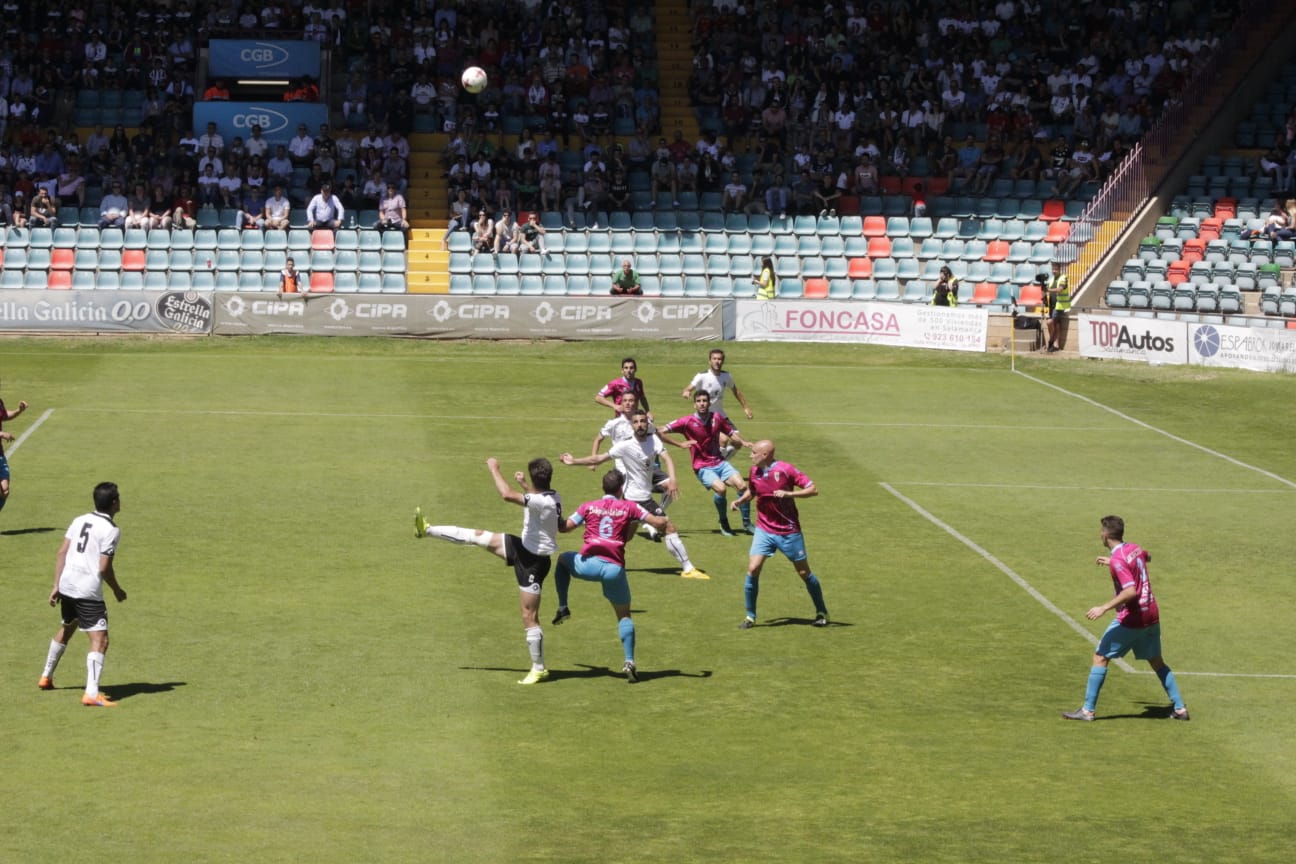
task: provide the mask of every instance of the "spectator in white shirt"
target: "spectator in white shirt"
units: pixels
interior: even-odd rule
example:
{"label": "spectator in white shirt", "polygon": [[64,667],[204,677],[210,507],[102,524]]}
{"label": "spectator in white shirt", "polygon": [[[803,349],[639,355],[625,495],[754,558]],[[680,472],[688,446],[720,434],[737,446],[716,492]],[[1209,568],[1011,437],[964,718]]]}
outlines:
{"label": "spectator in white shirt", "polygon": [[342,203],[332,191],[331,184],[326,182],[321,187],[319,193],[312,197],[306,208],[307,229],[326,228],[335,230],[341,227],[345,214]]}

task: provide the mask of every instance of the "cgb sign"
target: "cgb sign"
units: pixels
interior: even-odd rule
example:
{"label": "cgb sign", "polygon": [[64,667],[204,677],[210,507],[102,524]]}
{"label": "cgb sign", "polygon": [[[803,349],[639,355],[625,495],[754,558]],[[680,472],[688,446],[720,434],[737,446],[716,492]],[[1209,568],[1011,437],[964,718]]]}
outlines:
{"label": "cgb sign", "polygon": [[264,41],[221,39],[212,39],[209,43],[209,78],[223,77],[249,79],[292,78],[304,76],[318,78],[320,74],[320,44],[314,41]]}

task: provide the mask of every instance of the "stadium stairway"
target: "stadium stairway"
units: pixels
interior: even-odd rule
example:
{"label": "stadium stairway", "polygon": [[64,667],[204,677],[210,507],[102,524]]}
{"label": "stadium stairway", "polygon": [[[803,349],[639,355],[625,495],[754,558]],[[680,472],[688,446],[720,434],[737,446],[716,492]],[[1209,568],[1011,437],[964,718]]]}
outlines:
{"label": "stadium stairway", "polygon": [[672,141],[676,129],[682,131],[686,141],[696,142],[700,135],[700,128],[689,98],[688,84],[692,66],[691,39],[691,21],[686,0],[659,0],[656,7],[656,48],[659,67],[659,85],[662,134]]}
{"label": "stadium stairway", "polygon": [[407,196],[408,213],[411,227],[407,257],[407,289],[409,293],[442,294],[449,292],[449,253],[442,250],[440,241],[447,223],[448,189],[440,161],[445,136],[416,132],[411,138],[410,159],[410,180]]}

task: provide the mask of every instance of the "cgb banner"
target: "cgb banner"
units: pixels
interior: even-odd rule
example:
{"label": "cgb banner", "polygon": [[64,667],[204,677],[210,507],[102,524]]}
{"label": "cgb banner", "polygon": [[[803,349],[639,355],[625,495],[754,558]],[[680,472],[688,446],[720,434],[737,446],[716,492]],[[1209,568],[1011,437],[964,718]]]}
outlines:
{"label": "cgb banner", "polygon": [[194,130],[199,134],[205,131],[207,122],[214,122],[218,130],[228,143],[234,136],[240,136],[246,141],[253,125],[260,125],[263,137],[272,145],[287,144],[296,133],[299,124],[305,124],[311,137],[318,134],[320,126],[328,123],[328,106],[317,103],[293,102],[215,102],[195,102],[193,109]]}
{"label": "cgb banner", "polygon": [[799,301],[785,300],[740,300],[736,302],[736,322],[734,338],[739,341],[764,341],[847,342],[966,351],[985,351],[989,316],[982,308],[948,308],[914,304],[863,302]]}
{"label": "cgb banner", "polygon": [[318,78],[320,74],[320,44],[315,41],[264,41],[221,39],[209,40],[208,74],[209,78],[269,79],[292,78],[304,76]]}
{"label": "cgb banner", "polygon": [[0,331],[19,331],[97,333],[163,333],[206,334],[212,331],[212,296],[210,292],[178,292],[92,290],[44,291],[0,290]]}
{"label": "cgb banner", "polygon": [[287,333],[311,335],[396,335],[438,338],[601,340],[632,338],[676,340],[720,340],[723,336],[723,308],[721,302],[640,298],[488,297],[432,295],[277,295],[246,293],[216,295],[214,332],[219,335]]}

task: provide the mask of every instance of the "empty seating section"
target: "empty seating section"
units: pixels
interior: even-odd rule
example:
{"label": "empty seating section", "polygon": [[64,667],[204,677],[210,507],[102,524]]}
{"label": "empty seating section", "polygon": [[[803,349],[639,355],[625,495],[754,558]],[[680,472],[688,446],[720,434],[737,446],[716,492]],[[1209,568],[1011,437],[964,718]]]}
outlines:
{"label": "empty seating section", "polygon": [[[313,292],[376,291],[402,293],[406,290],[406,253],[403,248],[386,248],[378,231],[367,229],[340,229],[336,232],[215,229],[139,230],[64,225],[57,228],[5,228],[0,255],[1,288],[200,290],[278,291],[279,276],[290,254]],[[367,273],[375,275],[373,281],[356,278]]]}

